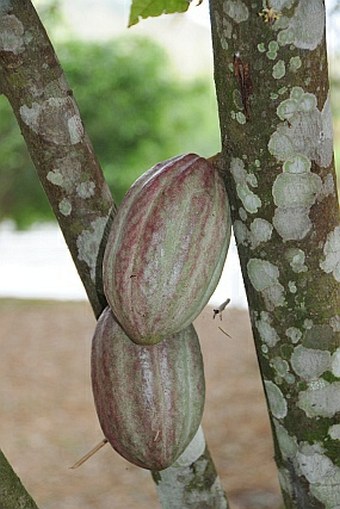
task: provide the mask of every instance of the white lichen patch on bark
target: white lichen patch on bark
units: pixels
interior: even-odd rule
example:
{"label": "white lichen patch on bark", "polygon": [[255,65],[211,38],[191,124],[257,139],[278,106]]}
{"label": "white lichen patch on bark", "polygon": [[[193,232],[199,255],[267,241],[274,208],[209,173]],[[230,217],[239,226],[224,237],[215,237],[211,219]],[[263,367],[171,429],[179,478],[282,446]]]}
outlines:
{"label": "white lichen patch on bark", "polygon": [[279,281],[279,270],[277,266],[268,261],[255,258],[251,258],[247,264],[247,270],[250,281],[253,287],[262,294],[266,304],[267,309],[270,311],[277,307],[285,304],[284,292],[284,288]]}
{"label": "white lichen patch on bark", "polygon": [[288,432],[285,427],[280,424],[275,418],[274,420],[274,424],[276,431],[277,439],[279,443],[281,453],[285,459],[291,459],[295,457],[298,450],[298,446],[297,441],[295,436],[291,436]]}
{"label": "white lichen patch on bark", "polygon": [[[221,45],[223,49],[228,50],[229,45],[228,43],[228,39],[230,39],[232,35],[232,25],[224,16],[222,21],[220,14],[216,11],[214,11],[214,13],[216,24],[217,31],[219,40]],[[232,68],[231,72],[233,72],[233,65]]]}
{"label": "white lichen patch on bark", "polygon": [[304,411],[307,416],[311,418],[318,417],[334,417],[335,413],[340,412],[340,382],[335,382],[331,384],[325,380],[319,379],[314,382],[310,382],[309,387],[304,391],[300,391],[297,406]]}
{"label": "white lichen patch on bark", "polygon": [[291,7],[294,2],[294,0],[271,0],[270,3],[271,8],[275,10],[277,12],[281,12],[284,8],[288,8]]}
{"label": "white lichen patch on bark", "polygon": [[80,116],[76,114],[69,118],[67,122],[70,139],[71,144],[76,144],[80,142],[81,141],[84,134],[84,130],[82,122]]}
{"label": "white lichen patch on bark", "polygon": [[270,60],[274,60],[277,58],[277,54],[279,47],[279,46],[276,40],[273,40],[269,42],[268,46],[268,50],[266,53],[267,58]]}
{"label": "white lichen patch on bark", "polygon": [[320,262],[320,267],[324,272],[328,273],[332,273],[336,281],[340,282],[340,226],[336,226],[334,230],[329,233],[326,241],[324,246],[323,253],[325,258]]}
{"label": "white lichen patch on bark", "polygon": [[249,186],[253,187],[253,188],[258,186],[257,180],[255,175],[246,171],[244,162],[239,158],[232,158],[230,165],[230,170],[233,176],[236,186],[237,195],[242,202],[244,209],[248,212],[253,214],[257,213],[262,204],[261,199],[251,190]]}
{"label": "white lichen patch on bark", "polygon": [[59,187],[63,187],[64,183],[64,178],[62,172],[58,169],[53,170],[49,171],[46,177],[48,181],[49,181],[53,184]]}
{"label": "white lichen patch on bark", "polygon": [[319,483],[312,484],[310,490],[312,495],[316,498],[326,505],[324,505],[325,509],[339,509],[340,505],[340,469],[336,468],[330,477],[329,475]]}
{"label": "white lichen patch on bark", "polygon": [[309,319],[305,319],[303,323],[303,327],[307,330],[312,330],[313,328],[314,323],[313,320]]}
{"label": "white lichen patch on bark", "polygon": [[239,23],[243,22],[247,20],[249,16],[249,11],[246,5],[240,0],[224,0],[223,5],[223,10],[226,15],[231,18],[234,22]]}
{"label": "white lichen patch on bark", "polygon": [[109,217],[100,217],[95,220],[91,222],[90,228],[84,230],[78,237],[76,242],[78,250],[78,259],[85,262],[88,266],[90,270],[90,275],[93,282],[95,282],[96,278],[96,274],[97,260],[100,244],[102,240],[104,231]]}
{"label": "white lichen patch on bark", "polygon": [[[322,443],[318,442],[311,444],[303,441],[299,443],[295,436],[290,435],[286,429],[278,422],[274,420],[276,434],[280,449],[284,459],[289,461],[293,466],[298,475],[305,477],[310,486],[310,492],[316,499],[324,504],[325,509],[338,509],[340,501],[340,468],[332,462],[324,448]],[[281,468],[279,474],[281,486],[286,492],[293,494],[292,483],[288,470]],[[328,435],[334,440],[340,439],[340,425],[334,425],[329,428]]]}
{"label": "white lichen patch on bark", "polygon": [[334,464],[326,455],[322,444],[316,443],[312,444],[302,443],[296,456],[296,460],[298,471],[307,479],[310,484],[310,492],[314,497],[324,504],[325,509],[338,509],[340,502],[340,468]]}
{"label": "white lichen patch on bark", "polygon": [[270,314],[262,310],[260,314],[260,319],[255,321],[255,325],[259,333],[261,340],[270,348],[275,346],[280,340],[280,338],[275,329],[271,324],[272,320]]}
{"label": "white lichen patch on bark", "polygon": [[[311,444],[303,441],[299,443],[295,436],[290,435],[287,429],[274,419],[276,434],[280,449],[284,459],[289,461],[293,466],[298,475],[305,477],[309,484],[311,494],[318,500],[324,504],[325,509],[338,509],[340,490],[340,468],[332,462],[321,442],[315,442]],[[280,469],[280,482],[283,489],[289,493],[292,493],[292,482],[289,472],[284,469]],[[328,429],[328,434],[331,439],[336,440],[340,440],[340,425],[333,425]]]}
{"label": "white lichen patch on bark", "polygon": [[302,475],[312,484],[320,482],[327,476],[331,475],[333,472],[335,467],[331,460],[324,455],[322,446],[316,443],[312,445],[306,443],[300,445],[299,450],[297,453],[296,458],[299,469]]}
{"label": "white lichen patch on bark", "polygon": [[335,425],[331,425],[328,430],[328,435],[334,440],[340,440],[340,424],[333,424]]}
{"label": "white lichen patch on bark", "polygon": [[239,110],[243,110],[242,98],[241,93],[238,88],[233,91],[233,100],[235,107]]}
{"label": "white lichen patch on bark", "polygon": [[320,138],[321,150],[318,151],[319,160],[321,167],[327,167],[331,164],[333,156],[333,126],[330,95],[329,92],[327,98],[321,111],[321,122],[322,130],[320,133]]}
{"label": "white lichen patch on bark", "polygon": [[281,466],[278,471],[278,477],[281,489],[286,492],[289,496],[293,496],[293,487],[289,471]]}
{"label": "white lichen patch on bark", "polygon": [[324,179],[323,183],[322,188],[319,193],[317,199],[320,201],[329,196],[335,196],[336,192],[334,180],[333,175],[329,172]]}
{"label": "white lichen patch on bark", "polygon": [[316,99],[312,99],[313,94],[307,93],[300,87],[293,87],[289,98],[281,102],[277,109],[278,116],[282,121],[272,135],[269,141],[268,148],[270,153],[275,156],[278,161],[284,161],[299,154],[306,156],[309,160],[313,160],[322,167],[327,167],[331,164],[333,156],[333,138],[332,121],[329,94],[326,100],[321,111],[319,111],[316,105]]}
{"label": "white lichen patch on bark", "polygon": [[250,238],[251,248],[253,249],[257,247],[262,243],[266,242],[270,239],[272,235],[273,227],[267,220],[260,218],[256,218],[250,225]]}
{"label": "white lichen patch on bark", "polygon": [[275,418],[279,419],[283,419],[287,414],[288,410],[287,403],[282,392],[281,392],[280,388],[271,381],[265,380],[264,384],[269,406],[271,413]]}
{"label": "white lichen patch on bark", "polygon": [[20,107],[20,114],[24,123],[38,135],[42,136],[48,142],[58,145],[62,145],[75,144],[80,142],[84,135],[84,129],[76,106],[74,102],[70,97],[62,98],[54,97],[46,100],[41,103],[33,102],[31,106],[24,105]]}
{"label": "white lichen patch on bark", "polygon": [[[250,230],[241,220],[235,220],[234,227],[235,235],[239,244],[250,245],[250,248],[253,249],[257,248],[261,244],[267,242],[272,236],[273,227],[267,220],[260,218],[256,218],[250,225]],[[247,215],[242,214],[244,218],[243,220],[247,220]],[[239,208],[243,210],[243,208]]]}
{"label": "white lichen patch on bark", "polygon": [[297,287],[295,281],[289,281],[288,284],[288,288],[290,292],[291,293],[295,294],[297,291]]}
{"label": "white lichen patch on bark", "polygon": [[235,220],[233,226],[234,233],[238,244],[247,245],[248,245],[248,241],[249,231],[247,227],[243,222],[239,220]]}
{"label": "white lichen patch on bark", "polygon": [[82,182],[76,186],[76,190],[77,194],[80,198],[86,199],[89,198],[94,195],[95,191],[95,184],[92,180],[89,180]]}
{"label": "white lichen patch on bark", "polygon": [[335,377],[336,377],[340,378],[340,347],[333,353],[332,358],[331,367],[331,371]]}
{"label": "white lichen patch on bark", "polygon": [[307,381],[310,381],[314,379],[318,379],[325,371],[329,370],[331,362],[331,356],[330,352],[322,350],[307,348],[299,344],[294,350],[291,356],[291,365],[295,373],[301,378]]}
{"label": "white lichen patch on bark", "polygon": [[301,68],[302,64],[301,58],[298,56],[294,56],[290,58],[289,63],[289,71],[294,73],[299,69]]}
{"label": "white lichen patch on bark", "polygon": [[240,206],[239,210],[239,214],[240,218],[242,221],[246,221],[248,217],[247,213],[242,206],[241,208]]}
{"label": "white lichen patch on bark", "polygon": [[95,193],[96,186],[94,181],[87,179],[80,162],[76,160],[69,155],[65,156],[65,157],[57,159],[55,163],[55,168],[54,168],[48,172],[46,177],[48,181],[64,190],[67,194],[71,195],[75,194],[81,198],[86,199],[92,197]]}
{"label": "white lichen patch on bark", "polygon": [[[317,195],[322,186],[322,182],[320,177],[310,171],[310,162],[304,155],[297,155],[287,160],[286,160],[283,166],[283,173],[279,174],[273,185],[272,191],[274,202],[277,207],[274,215],[273,222],[276,229],[284,241],[289,240],[296,240],[304,238],[313,225],[308,216],[311,206],[315,203]],[[292,220],[288,221],[288,217]]]}
{"label": "white lichen patch on bark", "polygon": [[340,332],[340,317],[339,315],[335,315],[335,316],[330,318],[329,323],[334,332]]}
{"label": "white lichen patch on bark", "polygon": [[293,272],[298,273],[304,272],[308,271],[308,267],[305,264],[305,255],[304,251],[298,248],[291,248],[286,251],[285,255],[288,260]]}
{"label": "white lichen patch on bark", "polygon": [[2,15],[0,19],[0,51],[9,52],[17,55],[21,53],[25,50],[25,32],[24,27],[20,20],[14,15]]}
{"label": "white lichen patch on bark", "polygon": [[202,483],[197,489],[194,482],[201,473],[202,476],[207,466],[207,461],[203,455],[195,464],[195,470],[191,469],[191,465],[186,466],[182,466],[176,463],[170,467],[159,472],[159,478],[157,481],[157,490],[160,501],[162,507],[169,509],[177,509],[181,507],[199,507],[199,503],[203,507],[208,506],[212,506],[216,509],[228,509],[228,504],[224,496],[223,488],[218,476],[212,485],[204,487]]}
{"label": "white lichen patch on bark", "polygon": [[69,216],[71,214],[72,210],[72,206],[71,202],[67,198],[63,198],[59,204],[58,207],[61,214],[65,216]]}
{"label": "white lichen patch on bark", "polygon": [[294,13],[290,18],[286,17],[279,19],[275,28],[283,27],[285,28],[278,33],[278,41],[280,45],[292,44],[297,48],[309,50],[313,50],[321,43],[323,38],[324,20],[325,16],[324,12],[324,8],[322,0],[300,0],[296,5]]}
{"label": "white lichen patch on bark", "polygon": [[235,113],[235,118],[239,124],[244,125],[246,122],[247,121],[246,117],[243,112],[239,111]]}
{"label": "white lichen patch on bark", "polygon": [[294,327],[290,327],[286,329],[285,334],[291,341],[294,344],[298,343],[302,337],[302,333],[299,328]]}
{"label": "white lichen patch on bark", "polygon": [[[233,36],[233,24],[238,24],[247,20],[249,16],[249,11],[247,6],[240,0],[224,0],[223,5],[223,16],[222,18],[217,10],[214,11],[214,15],[216,23],[216,27],[218,36],[221,46],[224,50],[228,50],[229,46],[229,41]],[[231,72],[234,72],[233,66],[231,63]]]}
{"label": "white lichen patch on bark", "polygon": [[11,1],[13,0],[2,0],[0,4],[0,14],[2,15],[9,12],[10,9],[11,11],[12,6]]}
{"label": "white lichen patch on bark", "polygon": [[285,62],[282,60],[280,60],[273,66],[272,73],[273,78],[278,80],[284,77],[286,72]]}
{"label": "white lichen patch on bark", "polygon": [[269,152],[279,161],[283,163],[283,171],[274,181],[272,192],[276,207],[273,222],[275,228],[284,241],[304,239],[313,227],[309,215],[311,207],[315,204],[317,198],[324,194],[324,184],[319,176],[311,171],[311,164],[313,160],[320,165],[326,167],[331,164],[333,155],[331,118],[328,97],[321,112],[317,108],[317,101],[314,95],[306,92],[300,87],[293,87],[289,98],[281,102],[277,109],[277,115],[282,121],[270,138],[268,145]]}
{"label": "white lichen patch on bark", "polygon": [[309,209],[302,207],[278,207],[275,211],[273,219],[273,224],[276,230],[283,240],[284,242],[292,240],[301,240],[310,232],[312,225],[309,216]]}
{"label": "white lichen patch on bark", "polygon": [[289,363],[284,359],[280,357],[275,357],[270,360],[270,366],[274,369],[276,373],[275,380],[276,384],[280,385],[283,381],[284,379],[287,383],[291,383],[290,381],[292,377],[295,382],[295,377],[290,372]]}

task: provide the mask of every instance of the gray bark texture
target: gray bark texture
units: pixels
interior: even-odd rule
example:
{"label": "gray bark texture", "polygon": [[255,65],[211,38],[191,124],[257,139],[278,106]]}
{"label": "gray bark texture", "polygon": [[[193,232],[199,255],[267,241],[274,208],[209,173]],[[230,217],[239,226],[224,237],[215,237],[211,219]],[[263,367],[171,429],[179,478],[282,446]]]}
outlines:
{"label": "gray bark texture", "polygon": [[221,166],[232,207],[233,223],[249,305],[256,348],[273,432],[276,462],[286,509],[340,509],[340,238],[339,209],[333,159],[332,120],[331,116],[325,40],[325,9],[323,0],[210,0],[215,67],[215,79],[219,109],[222,144]]}
{"label": "gray bark texture", "polygon": [[[48,37],[30,1],[26,0],[0,0],[0,88],[10,102],[42,184],[51,204],[89,298],[96,317],[98,317],[106,305],[106,300],[102,289],[101,264],[108,229],[116,209],[89,139],[85,131],[77,105]],[[169,469],[153,474],[161,501],[165,509],[173,508],[173,494],[177,492],[178,507],[192,509],[227,509],[227,503],[212,461],[206,446],[203,432],[188,448],[179,462],[174,466],[175,470]],[[11,478],[2,475],[8,463],[0,456],[0,483],[4,493],[11,493],[12,499],[17,502],[16,508],[23,507],[18,503],[27,494],[21,484],[11,484]]]}

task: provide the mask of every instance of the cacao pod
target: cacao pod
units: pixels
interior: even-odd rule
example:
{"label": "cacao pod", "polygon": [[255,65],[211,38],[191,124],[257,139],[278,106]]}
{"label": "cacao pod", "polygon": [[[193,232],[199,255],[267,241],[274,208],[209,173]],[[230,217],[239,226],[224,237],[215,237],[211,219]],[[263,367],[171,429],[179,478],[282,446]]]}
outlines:
{"label": "cacao pod", "polygon": [[157,345],[149,346],[137,345],[130,340],[115,320],[108,306],[99,318],[92,343],[91,371],[93,392],[96,409],[101,427],[105,436],[114,449],[130,462],[147,469],[160,470],[170,466],[181,454],[193,438],[201,421],[204,403],[205,387],[202,356],[197,335],[192,324],[176,335],[167,337]]}
{"label": "cacao pod", "polygon": [[130,338],[138,344],[155,344],[164,337],[175,333],[191,324],[207,303],[215,288],[221,275],[230,240],[231,220],[228,200],[223,180],[216,170],[207,160],[194,154],[187,154],[159,163],[139,178],[130,189],[123,200],[113,221],[105,251],[103,265],[104,292],[116,318]]}

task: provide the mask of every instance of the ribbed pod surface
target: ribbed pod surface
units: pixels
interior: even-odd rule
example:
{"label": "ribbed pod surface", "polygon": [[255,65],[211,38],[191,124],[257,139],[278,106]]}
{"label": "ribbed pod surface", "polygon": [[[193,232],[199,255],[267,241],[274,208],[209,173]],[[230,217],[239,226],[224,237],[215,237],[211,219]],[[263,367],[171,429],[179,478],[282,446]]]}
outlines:
{"label": "ribbed pod surface", "polygon": [[203,362],[198,337],[192,324],[180,333],[168,337],[158,344],[151,346],[141,346],[132,342],[116,322],[110,309],[106,308],[98,320],[92,345],[91,369],[93,393],[98,417],[104,434],[114,449],[129,461],[141,467],[153,470],[161,470],[172,464],[184,450],[195,434],[201,421],[204,403],[205,388]]}
{"label": "ribbed pod surface", "polygon": [[221,275],[230,240],[231,221],[228,200],[223,181],[215,168],[205,159],[194,154],[187,154],[159,163],[139,178],[128,192],[120,206],[111,228],[104,256],[103,271],[104,286],[106,297],[118,321],[132,340],[140,344],[151,344],[159,342],[162,338],[186,327],[196,318],[208,301],[216,286]]}

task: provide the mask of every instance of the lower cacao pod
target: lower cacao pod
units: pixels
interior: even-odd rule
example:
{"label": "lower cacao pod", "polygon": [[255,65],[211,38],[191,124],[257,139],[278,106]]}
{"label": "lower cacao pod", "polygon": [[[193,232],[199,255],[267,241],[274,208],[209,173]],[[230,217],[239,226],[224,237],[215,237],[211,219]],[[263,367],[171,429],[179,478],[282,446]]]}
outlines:
{"label": "lower cacao pod", "polygon": [[108,302],[116,318],[129,337],[138,344],[154,344],[188,326],[198,315],[211,297],[221,275],[230,240],[231,220],[228,199],[223,181],[217,170],[205,159],[194,154],[187,154],[159,163],[140,177],[129,190],[121,204],[113,221],[104,254],[103,271],[104,290]]}
{"label": "lower cacao pod", "polygon": [[115,320],[108,306],[99,318],[92,343],[91,373],[95,405],[101,427],[105,436],[114,449],[130,462],[149,470],[160,470],[168,467],[178,458],[193,438],[198,428],[202,417],[205,393],[203,362],[198,337],[192,325],[175,335],[167,337],[157,345],[149,346],[137,345],[129,339]]}

